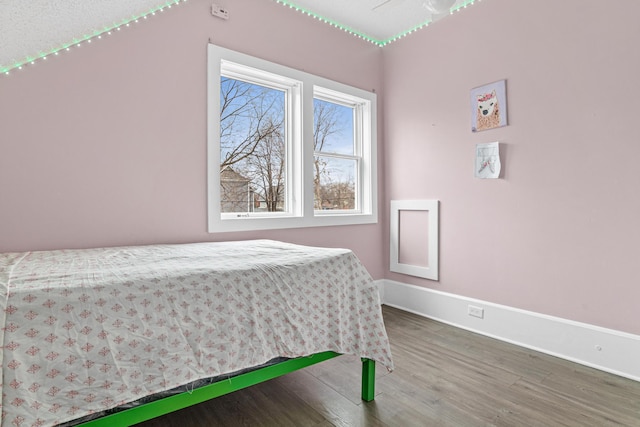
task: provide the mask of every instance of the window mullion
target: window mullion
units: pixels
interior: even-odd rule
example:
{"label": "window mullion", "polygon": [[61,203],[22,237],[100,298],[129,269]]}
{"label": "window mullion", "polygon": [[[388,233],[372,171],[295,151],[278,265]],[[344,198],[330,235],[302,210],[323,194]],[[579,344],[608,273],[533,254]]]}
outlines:
{"label": "window mullion", "polygon": [[304,85],[302,92],[302,113],[303,138],[300,145],[302,149],[302,162],[301,166],[302,170],[301,176],[302,180],[301,186],[303,187],[303,211],[306,218],[313,217],[314,209],[314,198],[315,194],[314,187],[314,160],[313,139],[314,117],[313,109],[314,91],[313,85]]}

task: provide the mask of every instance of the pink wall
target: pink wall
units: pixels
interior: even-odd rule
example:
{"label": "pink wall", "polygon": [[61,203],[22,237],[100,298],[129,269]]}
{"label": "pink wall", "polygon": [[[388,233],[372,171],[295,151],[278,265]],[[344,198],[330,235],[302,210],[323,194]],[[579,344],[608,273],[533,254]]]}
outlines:
{"label": "pink wall", "polygon": [[217,44],[352,85],[381,92],[381,49],[273,2],[261,0],[222,1],[231,14],[228,22],[210,16],[210,2],[191,1],[87,46],[0,78],[0,252],[42,249],[256,238],[271,238],[312,245],[352,247],[375,278],[383,277],[382,224],[349,227],[304,229],[253,233],[215,234],[206,233],[206,46],[210,37]]}
{"label": "pink wall", "polygon": [[[271,238],[306,244],[352,247],[373,275],[639,334],[637,311],[640,298],[638,255],[640,201],[638,163],[640,151],[635,123],[640,115],[640,57],[637,53],[639,2],[620,0],[617,6],[604,11],[598,3],[578,0],[523,2],[489,0],[381,49],[268,0],[245,0],[224,4],[232,16],[225,22],[209,15],[210,2],[189,2],[97,43],[0,78],[0,251],[257,238]],[[374,225],[245,233],[207,234],[206,227],[206,46],[208,38],[224,46],[366,89],[376,89],[379,95],[380,137],[380,224]],[[434,282],[388,272],[388,200],[430,198],[441,200],[440,282]],[[469,130],[468,101],[470,88],[507,78],[510,126],[475,134]],[[472,178],[474,144],[498,140],[503,144],[503,180],[482,181]]]}
{"label": "pink wall", "polygon": [[[640,3],[633,0],[619,0],[614,7],[602,7],[602,2],[576,0],[523,2],[508,0],[484,1],[384,49],[386,199],[440,199],[440,282],[434,282],[388,272],[387,278],[465,296],[638,334],[640,301],[639,243],[640,189],[638,122],[640,115],[640,56],[638,52]],[[469,92],[472,88],[506,78],[510,126],[473,134],[470,129]],[[474,144],[494,141],[504,144],[502,156],[503,180],[478,180],[473,177]]]}

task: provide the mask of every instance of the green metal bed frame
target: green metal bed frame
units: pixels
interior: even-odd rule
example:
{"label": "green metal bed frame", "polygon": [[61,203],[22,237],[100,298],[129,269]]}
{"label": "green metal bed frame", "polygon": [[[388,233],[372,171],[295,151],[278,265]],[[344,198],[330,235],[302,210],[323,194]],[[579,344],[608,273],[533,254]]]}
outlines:
{"label": "green metal bed frame", "polygon": [[[286,374],[315,364],[341,355],[339,353],[328,351],[305,357],[291,359],[223,380],[186,392],[167,397],[148,403],[105,416],[79,425],[83,427],[119,427],[130,426],[160,416],[230,393]],[[362,358],[362,383],[361,396],[364,401],[372,401],[375,396],[375,362],[370,359]]]}

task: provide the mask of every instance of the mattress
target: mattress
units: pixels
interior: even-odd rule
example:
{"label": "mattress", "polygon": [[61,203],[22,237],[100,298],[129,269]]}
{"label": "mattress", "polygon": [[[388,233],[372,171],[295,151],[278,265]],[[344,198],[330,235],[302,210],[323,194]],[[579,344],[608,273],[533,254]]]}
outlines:
{"label": "mattress", "polygon": [[2,386],[2,425],[49,426],[114,407],[198,380],[257,366],[277,357],[300,357],[328,350],[372,359],[389,369],[393,368],[387,335],[384,328],[377,289],[367,271],[351,250],[309,247],[268,240],[49,251],[0,254],[0,303],[3,377]]}

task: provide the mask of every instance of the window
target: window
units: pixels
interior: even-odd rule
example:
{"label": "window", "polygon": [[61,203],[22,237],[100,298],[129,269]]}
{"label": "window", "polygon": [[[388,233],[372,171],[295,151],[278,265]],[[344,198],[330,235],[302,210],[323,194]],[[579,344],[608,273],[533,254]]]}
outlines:
{"label": "window", "polygon": [[235,218],[268,216],[296,214],[293,192],[295,187],[293,167],[294,163],[293,153],[301,151],[293,143],[297,138],[291,125],[298,119],[300,82],[241,66],[222,60],[220,77],[219,116],[220,125],[219,146],[216,150],[220,152],[219,173],[219,196],[221,218],[231,219]]}
{"label": "window", "polygon": [[368,223],[377,222],[376,169],[375,94],[209,44],[208,139],[208,215],[210,232],[285,228]]}

